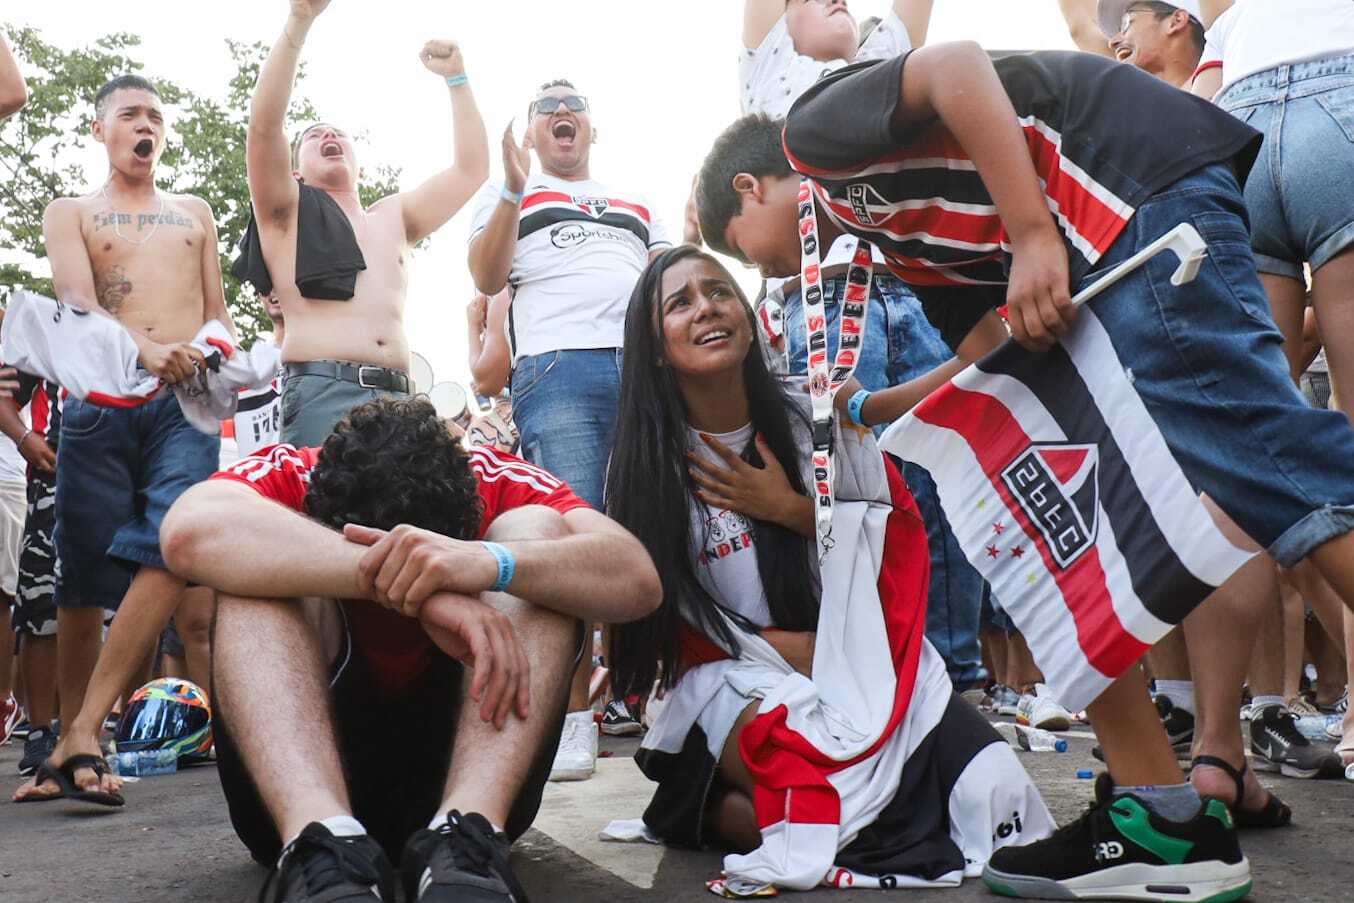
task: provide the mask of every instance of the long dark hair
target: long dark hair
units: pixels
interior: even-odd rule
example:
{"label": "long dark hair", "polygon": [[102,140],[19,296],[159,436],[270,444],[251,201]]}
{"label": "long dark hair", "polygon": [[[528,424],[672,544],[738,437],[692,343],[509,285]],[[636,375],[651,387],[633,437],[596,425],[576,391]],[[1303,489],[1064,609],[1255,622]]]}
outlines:
{"label": "long dark hair", "polygon": [[[686,405],[672,367],[659,365],[667,355],[661,329],[662,280],[667,268],[697,256],[719,267],[742,302],[755,337],[754,313],[734,280],[712,256],[687,244],[668,251],[647,265],[631,296],[625,321],[624,356],[616,439],[609,465],[605,492],[607,513],[637,536],[653,559],[663,582],[664,598],[657,612],[641,620],[612,629],[609,652],[614,690],[618,693],[647,693],[657,678],[670,688],[678,677],[679,631],[685,617],[696,629],[737,653],[738,646],[715,601],[696,581],[690,508],[696,487],[687,470],[688,430]],[[811,561],[810,542],[785,527],[751,518],[756,557],[773,623],[786,630],[812,630],[816,626],[819,603],[818,579]],[[796,409],[766,365],[755,340],[744,361],[743,377],[755,434],[761,433],[796,491],[807,495],[800,468],[801,456],[792,423],[796,418],[807,428],[807,417]],[[744,459],[760,467],[763,463],[753,440],[741,452]]]}

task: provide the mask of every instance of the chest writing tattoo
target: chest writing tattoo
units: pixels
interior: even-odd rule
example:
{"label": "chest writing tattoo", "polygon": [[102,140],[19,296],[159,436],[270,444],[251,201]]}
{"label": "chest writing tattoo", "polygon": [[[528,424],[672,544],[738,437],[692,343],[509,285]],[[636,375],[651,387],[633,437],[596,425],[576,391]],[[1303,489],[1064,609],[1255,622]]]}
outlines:
{"label": "chest writing tattoo", "polygon": [[111,210],[104,212],[97,212],[93,214],[94,231],[121,226],[134,226],[138,232],[148,227],[161,226],[171,226],[193,228],[196,224],[195,220],[173,211],[167,210],[160,213],[141,213],[133,214],[121,213]]}
{"label": "chest writing tattoo", "polygon": [[127,277],[125,267],[114,264],[96,276],[95,285],[97,297],[101,306],[110,313],[117,314],[132,291],[133,285]]}

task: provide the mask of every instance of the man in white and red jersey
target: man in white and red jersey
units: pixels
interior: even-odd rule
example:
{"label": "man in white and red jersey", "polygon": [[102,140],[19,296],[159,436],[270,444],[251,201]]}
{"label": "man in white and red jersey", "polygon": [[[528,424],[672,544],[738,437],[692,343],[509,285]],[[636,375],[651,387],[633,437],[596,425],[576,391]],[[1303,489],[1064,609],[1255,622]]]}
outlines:
{"label": "man in white and red jersey", "polygon": [[353,408],[320,448],[271,447],[188,491],[167,517],[162,540],[173,569],[220,594],[213,643],[214,718],[221,777],[236,831],[259,863],[278,865],[276,901],[394,899],[389,857],[401,854],[406,900],[423,900],[525,900],[507,861],[508,844],[531,825],[563,724],[567,677],[584,647],[580,621],[627,621],[655,610],[662,588],[643,546],[544,470],[493,449],[466,450],[452,438],[426,400],[385,399]]}
{"label": "man in white and red jersey", "polygon": [[[578,495],[600,510],[605,471],[614,439],[620,387],[621,350],[625,312],[633,288],[648,260],[671,245],[664,227],[641,196],[611,188],[590,176],[590,151],[595,135],[588,102],[567,79],[545,83],[529,107],[529,120],[523,145],[518,147],[509,127],[503,138],[504,182],[488,184],[477,198],[471,227],[469,266],[478,290],[493,297],[509,284],[513,290],[508,323],[514,356],[511,389],[523,458],[563,478]],[[589,705],[590,660],[582,663],[571,695],[569,720],[554,777],[559,780],[586,779],[595,769],[596,733]],[[540,159],[542,173],[530,174],[532,148]]]}

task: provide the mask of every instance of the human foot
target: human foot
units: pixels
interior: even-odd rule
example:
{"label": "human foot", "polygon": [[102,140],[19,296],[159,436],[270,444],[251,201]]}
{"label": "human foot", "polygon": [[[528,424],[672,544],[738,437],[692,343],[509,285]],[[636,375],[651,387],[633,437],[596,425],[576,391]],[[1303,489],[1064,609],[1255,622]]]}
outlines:
{"label": "human foot", "polygon": [[[61,782],[53,773],[68,770],[69,785],[80,793],[117,794],[123,784],[119,777],[100,767],[98,763],[102,761],[102,752],[95,737],[74,737],[73,733],[61,737],[42,768],[35,775],[16,790],[13,797],[14,802],[37,801],[58,798],[69,793],[69,789],[63,790]],[[65,763],[75,760],[78,764],[73,769],[64,769]]]}
{"label": "human foot", "polygon": [[1282,827],[1291,823],[1291,809],[1261,785],[1253,772],[1243,763],[1240,769],[1224,759],[1209,755],[1199,755],[1193,759],[1190,780],[1200,797],[1215,799],[1225,804],[1232,812],[1238,828],[1259,828]]}

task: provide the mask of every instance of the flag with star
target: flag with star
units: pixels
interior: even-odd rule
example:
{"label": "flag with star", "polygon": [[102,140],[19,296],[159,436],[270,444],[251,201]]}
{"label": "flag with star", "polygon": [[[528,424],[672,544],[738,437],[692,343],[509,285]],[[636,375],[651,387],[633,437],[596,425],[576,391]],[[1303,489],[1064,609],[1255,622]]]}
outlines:
{"label": "flag with star", "polygon": [[1010,341],[958,375],[883,433],[880,447],[931,471],[951,527],[970,561],[991,584],[994,597],[1022,632],[1049,686],[1067,708],[1080,711],[1250,557],[1223,537],[1185,477],[1118,358],[1103,327],[1090,310],[1082,308],[1073,331],[1048,353],[1031,353]]}

